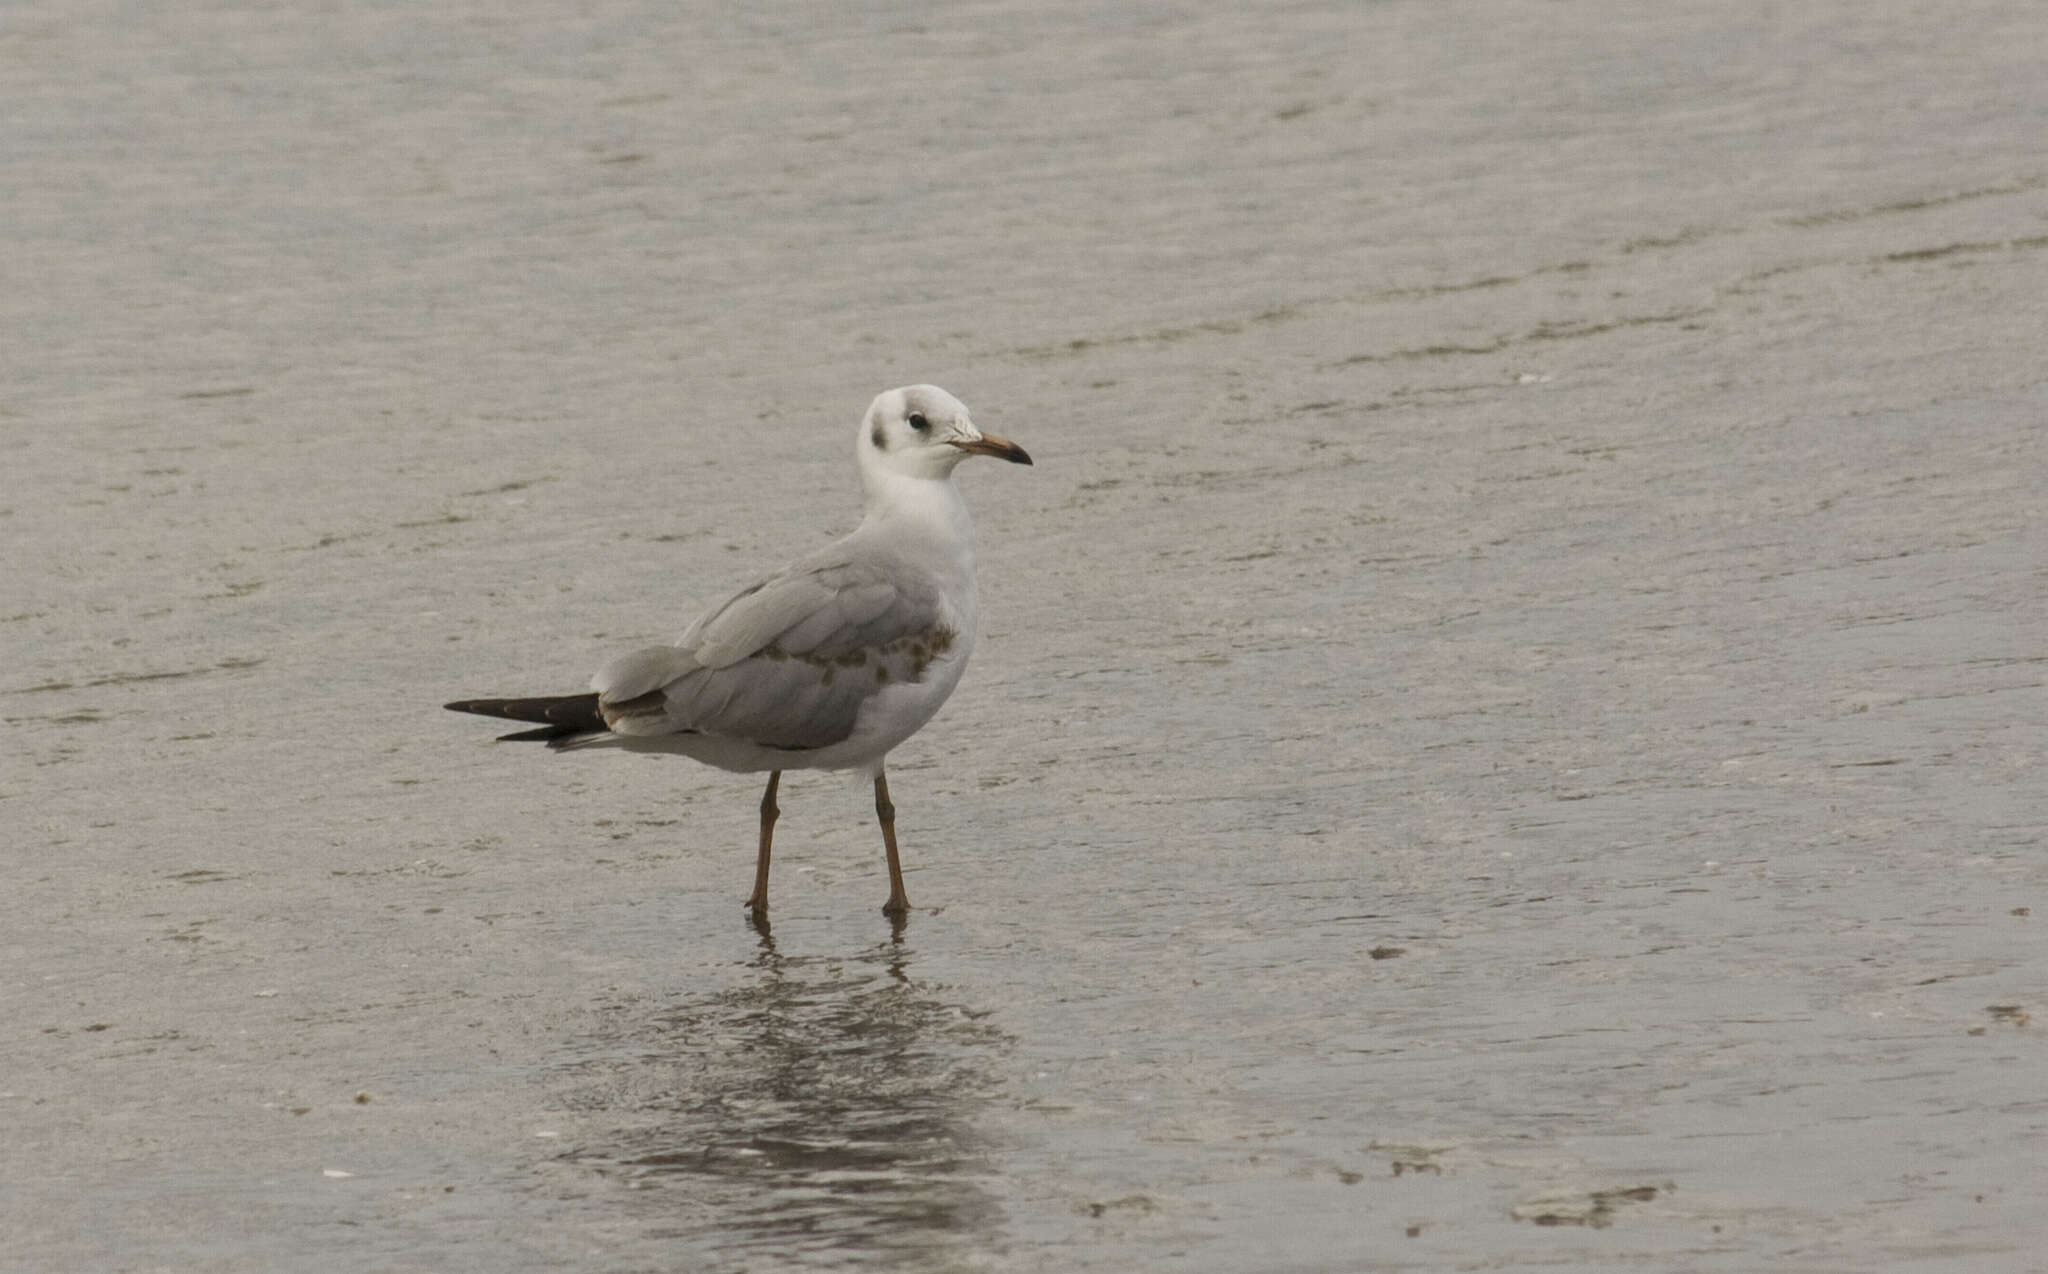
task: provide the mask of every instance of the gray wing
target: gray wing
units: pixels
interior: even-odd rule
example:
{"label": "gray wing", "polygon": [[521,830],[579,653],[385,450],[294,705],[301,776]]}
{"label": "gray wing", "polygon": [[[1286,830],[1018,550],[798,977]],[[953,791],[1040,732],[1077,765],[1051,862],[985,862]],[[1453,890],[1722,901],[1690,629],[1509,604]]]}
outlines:
{"label": "gray wing", "polygon": [[825,555],[800,563],[739,594],[691,626],[676,646],[644,649],[615,660],[592,679],[604,716],[615,733],[653,736],[687,730],[744,739],[775,748],[811,749],[842,741],[851,734],[861,706],[884,684],[922,679],[930,662],[949,651],[957,634],[953,616],[932,581],[917,573]]}

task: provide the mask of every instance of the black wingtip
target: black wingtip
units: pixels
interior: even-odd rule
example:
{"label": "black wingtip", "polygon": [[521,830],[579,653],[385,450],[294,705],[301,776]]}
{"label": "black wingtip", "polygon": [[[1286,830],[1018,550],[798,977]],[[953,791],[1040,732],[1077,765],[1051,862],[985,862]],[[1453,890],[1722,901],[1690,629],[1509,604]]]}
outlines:
{"label": "black wingtip", "polygon": [[607,729],[596,693],[517,699],[480,699],[453,701],[442,705],[448,710],[533,723],[543,728],[501,737],[518,740],[551,740],[571,734],[602,733]]}

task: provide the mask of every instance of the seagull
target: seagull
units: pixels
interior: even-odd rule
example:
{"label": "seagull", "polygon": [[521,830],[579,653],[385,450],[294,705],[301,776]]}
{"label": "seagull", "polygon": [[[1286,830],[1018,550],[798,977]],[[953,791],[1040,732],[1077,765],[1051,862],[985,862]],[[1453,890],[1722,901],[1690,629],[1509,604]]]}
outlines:
{"label": "seagull", "polygon": [[733,772],[769,774],[762,800],[755,882],[746,906],[758,925],[766,925],[771,847],[780,777],[786,769],[852,770],[871,777],[891,885],[884,912],[899,923],[908,913],[884,763],[887,754],[932,719],[957,685],[976,642],[978,617],[972,525],[952,471],[969,456],[990,456],[1025,466],[1033,463],[1023,447],[975,427],[964,404],[941,388],[926,384],[892,389],[874,398],[861,424],[854,448],[865,513],[854,532],[754,583],[694,622],[674,645],[648,647],[617,657],[592,676],[589,693],[553,697],[461,700],[444,705],[451,710],[535,723],[540,727],[500,736],[502,740],[543,741],[556,750],[601,747],[682,755]]}

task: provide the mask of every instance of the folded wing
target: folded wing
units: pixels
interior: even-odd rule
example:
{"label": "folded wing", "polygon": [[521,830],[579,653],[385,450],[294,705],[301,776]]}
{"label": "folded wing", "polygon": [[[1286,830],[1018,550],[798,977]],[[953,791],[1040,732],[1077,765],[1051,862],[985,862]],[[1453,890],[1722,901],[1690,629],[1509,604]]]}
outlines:
{"label": "folded wing", "polygon": [[648,736],[687,731],[744,739],[769,747],[805,750],[827,746],[850,737],[862,705],[885,685],[922,680],[930,663],[950,650],[956,633],[951,615],[934,584],[916,573],[827,557],[798,564],[741,593],[691,626],[676,646],[646,648],[615,659],[592,679],[604,718],[615,733]]}

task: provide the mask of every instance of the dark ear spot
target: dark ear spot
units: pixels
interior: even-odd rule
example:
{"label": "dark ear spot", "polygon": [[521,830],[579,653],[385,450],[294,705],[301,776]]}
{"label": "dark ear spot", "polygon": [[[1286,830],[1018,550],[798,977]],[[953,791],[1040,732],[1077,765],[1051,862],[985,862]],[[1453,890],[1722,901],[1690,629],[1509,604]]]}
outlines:
{"label": "dark ear spot", "polygon": [[871,428],[870,439],[876,450],[886,451],[887,447],[883,426],[878,422]]}

